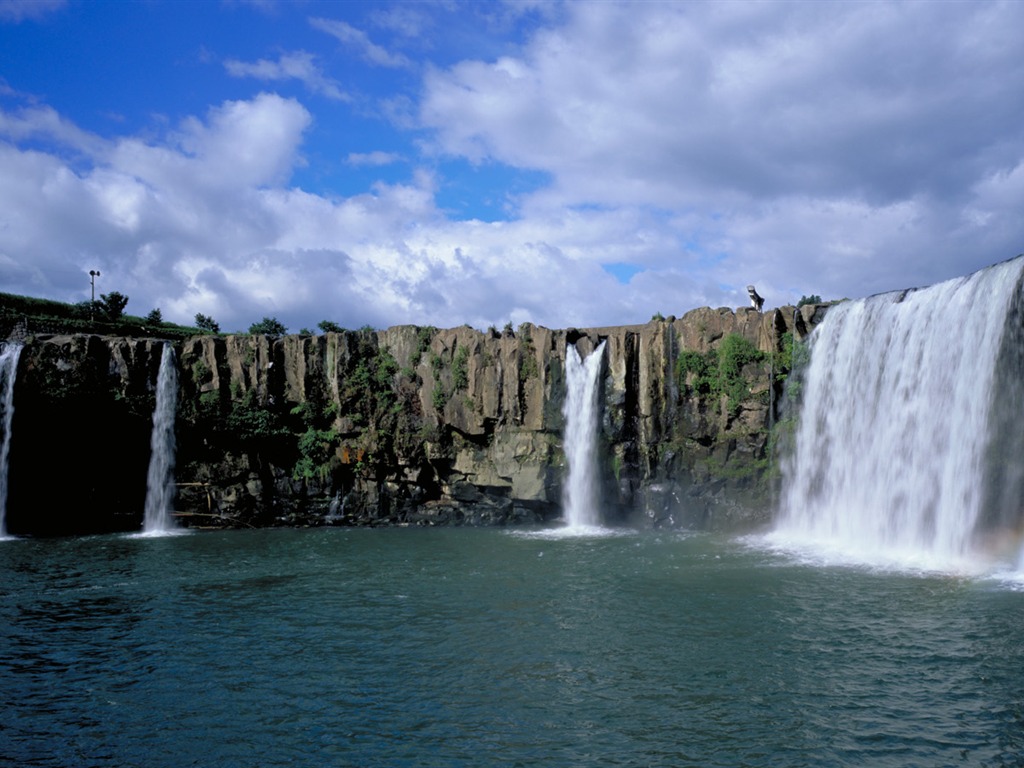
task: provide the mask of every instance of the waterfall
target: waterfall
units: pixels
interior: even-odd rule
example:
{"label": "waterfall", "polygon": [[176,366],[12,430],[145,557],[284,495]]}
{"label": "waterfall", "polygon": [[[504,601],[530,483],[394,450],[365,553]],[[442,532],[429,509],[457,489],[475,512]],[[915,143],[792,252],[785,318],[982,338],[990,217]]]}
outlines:
{"label": "waterfall", "polygon": [[164,344],[157,382],[156,403],[153,416],[153,427],[151,435],[151,453],[148,473],[143,532],[149,534],[158,534],[174,530],[175,526],[172,516],[172,506],[175,494],[174,473],[175,449],[175,422],[178,388],[175,354],[170,344]]}
{"label": "waterfall", "polygon": [[0,538],[6,537],[6,512],[8,493],[9,460],[14,412],[14,392],[18,363],[22,348],[21,344],[3,343],[0,347]]}
{"label": "waterfall", "polygon": [[566,397],[563,409],[565,421],[564,448],[568,465],[568,471],[563,496],[565,520],[569,528],[585,528],[599,526],[600,518],[597,484],[596,440],[599,426],[598,389],[603,354],[605,343],[601,342],[584,363],[574,345],[566,345]]}
{"label": "waterfall", "polygon": [[856,561],[930,568],[976,569],[986,557],[1016,557],[1016,528],[1020,527],[1024,487],[1022,380],[1021,287],[1024,257],[964,277],[921,289],[844,302],[832,307],[810,339],[810,362],[803,374],[794,451],[783,467],[782,503],[773,539],[797,546],[828,551]]}

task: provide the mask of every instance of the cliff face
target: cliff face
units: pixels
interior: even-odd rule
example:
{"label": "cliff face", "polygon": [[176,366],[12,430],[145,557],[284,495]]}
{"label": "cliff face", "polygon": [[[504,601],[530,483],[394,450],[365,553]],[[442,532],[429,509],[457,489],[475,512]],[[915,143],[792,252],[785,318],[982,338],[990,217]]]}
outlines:
{"label": "cliff face", "polygon": [[[562,443],[566,343],[574,343],[584,357],[603,340],[601,452],[605,520],[657,525],[721,526],[767,514],[773,475],[769,447],[792,337],[802,338],[823,315],[821,306],[759,312],[703,309],[645,325],[557,331],[525,324],[514,332],[399,327],[313,336],[200,336],[176,345],[180,384],[177,435],[178,512],[189,525],[414,524],[500,524],[559,518],[565,465]],[[17,379],[7,523],[11,533],[54,533],[137,528],[141,521],[155,386],[163,341],[89,336],[40,336],[27,340]]]}

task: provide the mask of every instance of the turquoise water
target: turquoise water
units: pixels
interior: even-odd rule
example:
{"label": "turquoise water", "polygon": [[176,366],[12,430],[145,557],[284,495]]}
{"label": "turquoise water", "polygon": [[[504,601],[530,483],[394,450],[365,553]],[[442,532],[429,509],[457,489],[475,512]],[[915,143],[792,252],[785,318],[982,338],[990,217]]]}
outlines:
{"label": "turquoise water", "polygon": [[562,539],[490,529],[370,530],[205,532],[164,538],[101,537],[0,542],[0,766],[480,766],[1024,766],[1024,590],[996,581],[812,566],[723,537],[649,533]]}

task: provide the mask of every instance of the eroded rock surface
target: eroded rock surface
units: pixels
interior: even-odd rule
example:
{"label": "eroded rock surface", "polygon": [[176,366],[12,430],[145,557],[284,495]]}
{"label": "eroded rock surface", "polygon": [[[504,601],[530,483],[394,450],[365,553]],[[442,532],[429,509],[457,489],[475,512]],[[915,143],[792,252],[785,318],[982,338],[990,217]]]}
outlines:
{"label": "eroded rock surface", "polygon": [[[505,524],[559,518],[565,462],[562,444],[566,343],[574,343],[584,357],[603,340],[601,452],[605,520],[660,526],[725,526],[767,515],[773,475],[769,443],[788,362],[788,339],[804,337],[823,316],[824,306],[766,311],[702,308],[675,318],[633,326],[556,330],[525,324],[514,331],[404,327],[309,336],[198,336],[176,346],[179,369],[177,509],[186,525],[252,525]],[[38,336],[27,339],[18,374],[8,522],[11,532],[46,533],[128,529],[138,526],[143,508],[150,422],[163,341],[92,336]],[[759,354],[726,383],[681,367],[680,359],[709,360],[738,337]]]}

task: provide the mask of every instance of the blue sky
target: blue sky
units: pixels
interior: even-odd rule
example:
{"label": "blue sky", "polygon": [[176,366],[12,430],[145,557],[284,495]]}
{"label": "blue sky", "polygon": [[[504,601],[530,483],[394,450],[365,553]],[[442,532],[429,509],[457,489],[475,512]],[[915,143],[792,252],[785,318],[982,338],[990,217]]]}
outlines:
{"label": "blue sky", "polygon": [[78,302],[89,297],[89,269],[101,270],[98,290],[129,295],[128,311],[187,323],[200,311],[231,331],[270,315],[297,331],[326,319],[348,327],[409,323],[486,328],[530,321],[553,327],[634,323],[703,306],[744,306],[746,284],[755,283],[771,308],[813,293],[835,299],[934,283],[1024,252],[1024,67],[1024,3],[1014,2],[489,2],[248,2],[0,0],[0,290]]}

